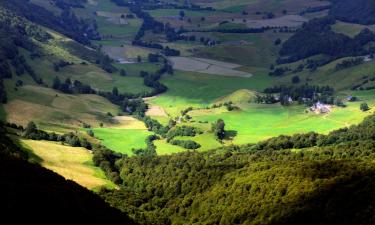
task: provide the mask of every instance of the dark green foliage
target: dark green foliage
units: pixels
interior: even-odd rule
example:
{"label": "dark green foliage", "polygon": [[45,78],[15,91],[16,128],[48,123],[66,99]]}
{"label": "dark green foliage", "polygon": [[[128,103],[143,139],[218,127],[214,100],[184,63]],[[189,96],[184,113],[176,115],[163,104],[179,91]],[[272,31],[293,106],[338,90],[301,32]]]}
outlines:
{"label": "dark green foliage", "polygon": [[153,143],[153,141],[161,139],[157,136],[155,135],[151,135],[147,137],[146,140],[147,147],[144,149],[134,149],[132,150],[135,155],[140,156],[144,156],[142,157],[148,156],[146,157],[152,156],[150,157],[155,156],[157,155],[156,151],[156,147]]}
{"label": "dark green foliage", "polygon": [[361,111],[368,111],[370,109],[367,103],[361,103],[360,108]]}
{"label": "dark green foliage", "polygon": [[145,116],[144,117],[140,117],[138,118],[144,122],[146,126],[149,131],[153,131],[155,133],[159,135],[164,136],[166,135],[170,128],[171,127],[165,127],[156,120],[151,118],[152,117]]}
{"label": "dark green foliage", "polygon": [[355,66],[359,65],[363,63],[363,59],[359,57],[360,58],[356,58],[342,61],[342,62],[337,64],[335,68],[337,70],[341,70]]}
{"label": "dark green foliage", "polygon": [[289,105],[293,101],[297,101],[302,104],[311,104],[319,101],[326,104],[334,104],[334,99],[332,96],[334,92],[334,89],[328,86],[311,86],[306,84],[299,86],[276,86],[264,89],[264,93],[269,95],[262,96],[258,102],[262,103],[266,102],[274,103],[276,100],[273,94],[279,94],[278,102],[279,100],[282,105]]}
{"label": "dark green foliage", "polygon": [[188,136],[193,137],[202,132],[197,129],[197,128],[189,126],[178,126],[180,127],[176,127],[173,129],[169,130],[166,136],[168,142],[174,138],[174,137],[181,136]]}
{"label": "dark green foliage", "polygon": [[60,91],[64,93],[71,94],[97,94],[97,91],[93,89],[92,89],[90,85],[83,84],[83,83],[77,80],[76,80],[72,83],[70,79],[69,78],[64,81],[66,82],[61,82],[61,80],[57,77],[55,77],[52,84],[52,88]]}
{"label": "dark green foliage", "polygon": [[278,59],[278,63],[286,63],[293,62],[312,56],[319,54],[327,55],[330,59],[325,62],[327,63],[335,59],[342,57],[364,55],[372,52],[365,49],[366,44],[375,40],[375,35],[370,30],[366,29],[353,38],[351,38],[342,34],[336,33],[331,30],[331,25],[335,24],[335,19],[332,17],[324,17],[322,18],[314,19],[304,24],[302,28],[297,31],[290,39],[283,43],[280,53],[281,58]]}
{"label": "dark green foliage", "polygon": [[[188,152],[169,156],[124,158],[118,163],[123,181],[122,189],[118,191],[102,191],[101,196],[123,211],[131,213],[141,224],[177,224],[203,223],[208,224],[286,224],[290,225],[309,224],[363,224],[370,225],[374,223],[375,181],[375,168],[372,162],[375,158],[375,114],[359,125],[339,130],[326,135],[312,133],[274,138],[256,145],[227,147],[223,149],[204,153]],[[290,148],[301,149],[291,152]]]}
{"label": "dark green foliage", "polygon": [[292,79],[292,83],[295,84],[300,83],[300,79],[299,76],[293,76]]}
{"label": "dark green foliage", "polygon": [[101,146],[93,149],[93,159],[94,165],[99,167],[106,173],[107,177],[115,183],[118,184],[122,183],[122,180],[119,175],[119,168],[115,165],[117,161],[126,156],[114,152]]}
{"label": "dark green foliage", "polygon": [[343,21],[368,25],[371,24],[375,24],[375,2],[371,0],[358,0],[354,1],[350,0],[330,0],[332,4],[330,14],[336,18]]}
{"label": "dark green foliage", "polygon": [[65,143],[73,147],[82,147],[86,148],[90,150],[92,149],[92,145],[87,140],[83,138],[81,139],[76,135],[72,133],[70,133],[62,135],[54,133],[48,133],[42,130],[39,130],[34,122],[29,122],[27,126],[22,132],[22,137],[29,139],[38,140],[42,140],[57,141]]}
{"label": "dark green foliage", "polygon": [[212,131],[217,139],[219,140],[223,140],[225,136],[225,124],[223,120],[222,119],[218,119],[215,123],[212,124]]}
{"label": "dark green foliage", "polygon": [[105,55],[103,54],[99,51],[97,55],[98,55],[98,58],[96,60],[96,64],[97,64],[105,71],[109,73],[113,73],[118,71],[118,69],[112,65],[113,61],[108,55]]}
{"label": "dark green foliage", "polygon": [[123,69],[120,70],[120,75],[123,76],[127,76],[127,74],[125,70]]}
{"label": "dark green foliage", "polygon": [[176,145],[182,147],[186,149],[197,149],[201,147],[202,146],[194,141],[190,140],[171,140],[169,143],[173,145]]}

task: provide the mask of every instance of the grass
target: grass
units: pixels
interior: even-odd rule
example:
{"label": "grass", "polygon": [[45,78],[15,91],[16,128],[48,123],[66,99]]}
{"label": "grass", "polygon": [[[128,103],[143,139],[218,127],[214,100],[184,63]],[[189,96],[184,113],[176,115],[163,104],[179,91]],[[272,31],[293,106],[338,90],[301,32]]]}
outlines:
{"label": "grass", "polygon": [[20,145],[30,151],[42,160],[41,165],[59,174],[67,179],[72,180],[85,187],[92,190],[98,190],[102,187],[113,189],[117,186],[107,179],[103,171],[93,165],[92,160],[92,154],[83,148],[75,148],[59,144],[55,142],[28,140],[20,140]]}
{"label": "grass", "polygon": [[8,97],[8,103],[4,106],[7,121],[14,122],[21,125],[25,125],[31,120],[41,123],[49,129],[54,127],[58,124],[65,124],[72,128],[81,126],[83,122],[94,125],[99,124],[101,120],[105,124],[110,124],[109,118],[106,117],[107,112],[111,112],[114,116],[120,111],[118,106],[114,105],[102,97],[94,95],[69,95],[58,92],[52,89],[31,85],[26,85],[17,89],[17,91],[13,88],[15,80],[7,80],[5,81]]}
{"label": "grass", "polygon": [[96,138],[100,140],[103,145],[114,151],[129,155],[129,156],[133,155],[132,149],[136,149],[143,148],[147,147],[145,140],[148,136],[154,134],[146,130],[138,129],[130,129],[108,128],[94,128],[93,130]]}
{"label": "grass", "polygon": [[[367,76],[370,78],[373,77],[373,72],[375,68],[375,61],[367,62],[360,65],[337,71],[335,68],[335,66],[346,58],[342,58],[332,62],[322,67],[318,68],[318,70],[312,73],[306,70],[298,74],[302,82],[309,80],[308,83],[318,85],[328,85],[332,87],[337,91],[350,90],[353,86],[361,83],[365,80],[364,77]],[[282,78],[279,82],[290,82],[292,77],[296,74],[291,74]]]}
{"label": "grass", "polygon": [[332,30],[338,33],[341,33],[346,35],[350,37],[353,37],[358,34],[364,29],[367,28],[373,31],[375,31],[375,26],[371,25],[369,26],[357,24],[349,23],[339,21],[335,21],[337,22],[333,25],[332,26]]}
{"label": "grass", "polygon": [[211,12],[209,11],[192,11],[188,10],[172,9],[157,9],[155,10],[149,10],[145,12],[147,12],[153,17],[179,17],[179,15],[180,11],[184,11],[185,15],[185,17],[203,17],[208,15],[206,14]]}
{"label": "grass", "polygon": [[208,105],[220,97],[228,95],[239,89],[246,89],[261,90],[268,86],[272,78],[266,75],[255,75],[250,78],[240,78],[201,74],[199,73],[183,72],[177,71],[173,76],[165,76],[161,81],[169,88],[166,93],[150,101],[153,104],[158,105],[163,107],[170,116],[177,116],[180,112],[180,111],[190,106],[197,107],[203,107]]}
{"label": "grass", "polygon": [[[360,112],[359,107],[360,101],[355,103],[348,103],[347,108],[335,108],[330,114],[324,115],[318,115],[305,112],[306,107],[298,106],[283,107],[277,104],[273,105],[262,105],[250,104],[239,111],[229,112],[218,111],[215,113],[197,112],[191,113],[193,120],[200,121],[206,121],[211,123],[220,118],[225,121],[227,130],[236,131],[238,132],[233,141],[229,143],[238,144],[255,143],[262,140],[283,134],[290,135],[297,133],[304,133],[312,131],[325,134],[333,130],[361,122],[363,118],[375,111],[373,110],[370,112]],[[374,101],[370,101],[370,105],[374,105]],[[370,96],[374,96],[373,92]],[[360,94],[359,98],[363,98]]]}
{"label": "grass", "polygon": [[157,148],[157,150],[156,150],[158,155],[170,155],[170,154],[182,152],[187,151],[187,150],[183,148],[178,146],[172,145],[166,142],[166,140],[157,140],[153,142]]}

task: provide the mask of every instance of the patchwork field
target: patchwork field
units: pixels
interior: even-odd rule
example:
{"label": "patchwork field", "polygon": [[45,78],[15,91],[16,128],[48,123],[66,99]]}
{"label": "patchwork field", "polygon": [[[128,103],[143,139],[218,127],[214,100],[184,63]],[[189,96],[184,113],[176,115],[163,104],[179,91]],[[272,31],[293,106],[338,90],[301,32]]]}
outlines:
{"label": "patchwork field", "polygon": [[41,160],[41,165],[59,174],[67,179],[72,180],[85,187],[92,190],[98,190],[102,187],[104,187],[112,189],[117,187],[112,182],[107,179],[103,171],[93,165],[92,158],[92,154],[83,148],[76,148],[65,146],[55,142],[27,140],[20,140],[20,145],[30,151]]}
{"label": "patchwork field", "polygon": [[242,66],[240,65],[212,60],[200,58],[188,57],[169,57],[169,59],[172,63],[173,67],[178,70],[210,74],[227,76],[242,77],[248,77],[248,78],[252,76],[252,74],[240,71],[236,69]]}

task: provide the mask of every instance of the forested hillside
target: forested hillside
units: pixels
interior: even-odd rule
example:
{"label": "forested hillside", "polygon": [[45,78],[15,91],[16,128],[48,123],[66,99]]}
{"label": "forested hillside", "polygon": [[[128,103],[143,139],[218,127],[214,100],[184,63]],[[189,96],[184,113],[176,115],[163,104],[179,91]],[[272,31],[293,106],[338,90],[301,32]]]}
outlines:
{"label": "forested hillside", "polygon": [[161,157],[140,157],[124,158],[116,163],[123,181],[120,191],[104,191],[100,194],[113,205],[134,216],[145,224],[192,224],[196,222],[210,224],[373,224],[375,220],[374,212],[375,192],[375,168],[372,162],[375,156],[374,148],[375,116],[371,116],[358,126],[332,132],[328,135],[320,135],[312,133],[304,135],[282,136],[254,145],[228,148],[206,153],[193,152]]}

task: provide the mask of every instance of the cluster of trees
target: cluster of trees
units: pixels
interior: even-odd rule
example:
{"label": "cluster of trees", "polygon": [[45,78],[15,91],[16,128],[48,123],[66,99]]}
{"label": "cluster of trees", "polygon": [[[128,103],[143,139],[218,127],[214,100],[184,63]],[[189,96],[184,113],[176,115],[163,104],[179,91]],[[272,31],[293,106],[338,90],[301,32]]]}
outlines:
{"label": "cluster of trees", "polygon": [[[226,147],[222,149],[202,153],[196,152],[187,152],[168,156],[140,157],[123,158],[116,163],[123,179],[120,190],[104,190],[99,194],[113,205],[132,215],[141,224],[173,224],[180,223],[187,224],[196,222],[218,224],[330,224],[334,223],[349,224],[371,224],[375,222],[373,216],[373,203],[375,199],[375,168],[372,162],[375,158],[374,141],[375,116],[371,116],[360,125],[335,131],[328,135],[321,135],[314,133],[278,137],[255,145]],[[353,196],[349,202],[344,199],[348,195]],[[314,146],[314,151],[308,148]]]}
{"label": "cluster of trees", "polygon": [[84,4],[88,1],[86,0],[52,0],[53,3],[54,1],[54,5],[55,5],[61,9],[65,10],[66,9],[70,9],[71,7],[76,8],[84,8]]}
{"label": "cluster of trees", "polygon": [[95,62],[98,65],[105,71],[109,73],[113,73],[118,71],[118,69],[114,66],[112,65],[113,61],[109,56],[104,54],[99,50],[97,53],[97,58]]}
{"label": "cluster of trees", "polygon": [[147,147],[144,149],[133,149],[132,151],[135,155],[140,156],[145,156],[152,157],[157,155],[156,151],[156,147],[153,142],[153,141],[161,139],[156,135],[151,135],[146,138],[146,143]]}
{"label": "cluster of trees", "polygon": [[175,145],[182,147],[186,149],[194,150],[200,148],[201,146],[200,144],[192,140],[178,140],[174,139],[169,142],[170,144]]}
{"label": "cluster of trees", "polygon": [[[319,101],[323,103],[330,104],[334,104],[334,100],[333,96],[334,90],[332,87],[326,86],[313,86],[306,84],[305,85],[295,86],[283,86],[285,85],[271,87],[264,89],[265,96],[258,95],[258,101],[262,103],[272,103],[279,102],[284,105],[287,105],[291,103],[291,101],[298,101],[301,105],[302,103],[310,105]],[[278,98],[275,97],[275,94],[279,94]]]}
{"label": "cluster of trees", "polygon": [[173,129],[169,130],[167,134],[166,135],[167,142],[171,141],[173,139],[178,136],[188,136],[193,137],[197,135],[202,133],[200,130],[195,127],[188,126],[182,125],[184,126],[178,126]]}
{"label": "cluster of trees", "polygon": [[56,141],[60,142],[65,143],[73,147],[83,147],[90,150],[92,149],[92,144],[87,141],[88,140],[83,138],[81,139],[76,135],[72,133],[70,133],[62,135],[54,133],[48,133],[42,130],[39,130],[34,122],[29,122],[25,129],[21,130],[22,132],[22,136],[25,138],[35,140],[43,140]]}
{"label": "cluster of trees", "polygon": [[365,29],[353,38],[351,38],[343,34],[336,33],[330,29],[335,22],[335,18],[327,16],[322,18],[314,19],[304,24],[293,36],[283,43],[282,47],[279,53],[281,57],[277,60],[278,64],[293,62],[312,56],[319,54],[329,55],[330,59],[328,62],[341,57],[352,56],[356,56],[370,54],[372,50],[364,48],[366,44],[375,41],[375,34],[368,29]]}
{"label": "cluster of trees", "polygon": [[346,60],[344,60],[336,65],[335,68],[337,70],[341,70],[345,69],[362,64],[363,62],[363,58],[359,57],[355,58]]}
{"label": "cluster of trees", "polygon": [[116,184],[121,184],[123,180],[121,178],[119,174],[119,168],[115,165],[116,161],[128,156],[118,153],[114,152],[102,146],[98,146],[93,149],[93,161],[94,165],[101,168],[105,173],[108,178]]}
{"label": "cluster of trees", "polygon": [[63,83],[59,78],[60,77],[55,77],[53,81],[52,88],[60,91],[65,93],[72,94],[95,94],[97,93],[96,90],[92,89],[90,85],[84,84],[81,82],[75,79],[73,83],[68,77]]}
{"label": "cluster of trees", "polygon": [[60,69],[66,67],[70,65],[72,65],[75,63],[68,62],[63,60],[59,60],[58,62],[53,63],[53,67],[55,72],[61,71],[60,70]]}

